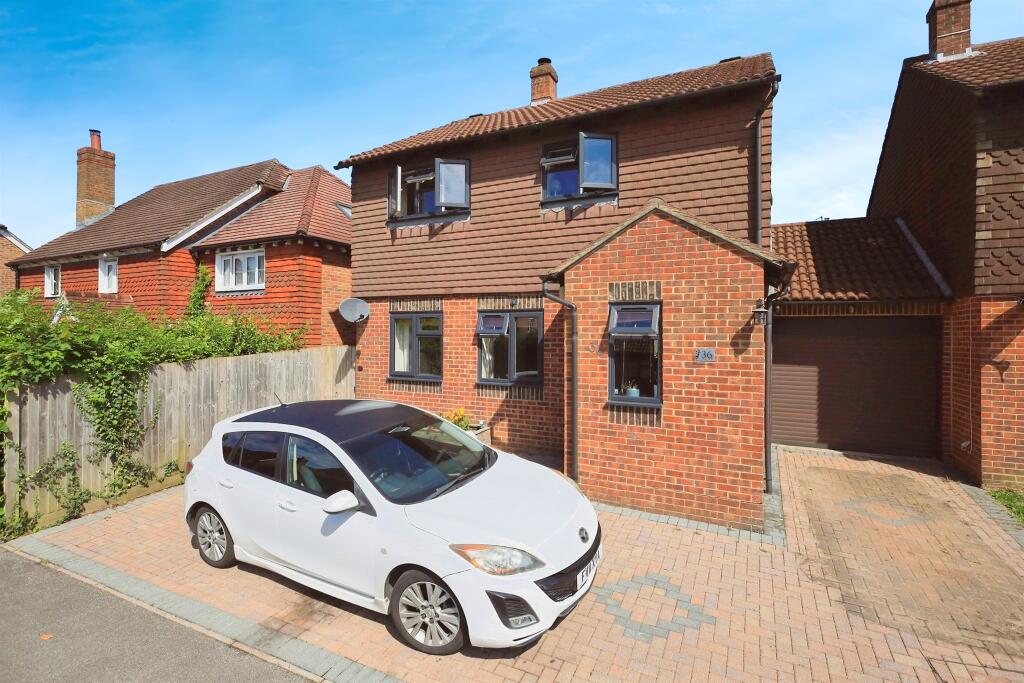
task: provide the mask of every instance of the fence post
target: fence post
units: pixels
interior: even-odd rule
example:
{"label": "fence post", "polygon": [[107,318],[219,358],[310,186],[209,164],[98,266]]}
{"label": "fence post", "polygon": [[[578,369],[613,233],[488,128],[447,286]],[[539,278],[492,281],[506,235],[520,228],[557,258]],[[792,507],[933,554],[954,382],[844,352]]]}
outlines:
{"label": "fence post", "polygon": [[[4,496],[4,512],[8,517],[13,513],[14,507],[17,503],[15,499],[18,461],[18,452],[11,448],[4,448],[4,466],[2,474],[2,480]],[[11,431],[10,438],[11,443],[21,446],[21,387],[16,391],[9,392],[6,396],[6,404],[10,413],[8,420],[8,424]]]}

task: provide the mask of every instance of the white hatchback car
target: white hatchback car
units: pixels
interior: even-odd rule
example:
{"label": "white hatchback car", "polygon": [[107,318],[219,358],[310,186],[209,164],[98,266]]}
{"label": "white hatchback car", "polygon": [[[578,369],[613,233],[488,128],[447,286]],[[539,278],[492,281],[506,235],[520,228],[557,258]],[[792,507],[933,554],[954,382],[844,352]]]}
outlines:
{"label": "white hatchback car", "polygon": [[288,404],[246,413],[218,423],[208,444],[186,468],[186,517],[202,558],[213,567],[226,567],[238,561],[254,564],[353,604],[390,615],[398,634],[412,647],[431,654],[450,654],[468,642],[481,647],[519,647],[539,637],[575,607],[591,586],[601,554],[601,533],[594,507],[568,477],[511,454],[495,451],[444,419],[408,405],[368,400],[332,400]]}

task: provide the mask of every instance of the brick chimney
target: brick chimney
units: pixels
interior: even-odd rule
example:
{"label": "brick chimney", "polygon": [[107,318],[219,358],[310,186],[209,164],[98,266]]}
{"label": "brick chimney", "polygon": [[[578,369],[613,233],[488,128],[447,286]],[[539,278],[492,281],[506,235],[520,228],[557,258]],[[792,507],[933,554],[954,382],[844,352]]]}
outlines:
{"label": "brick chimney", "polygon": [[948,57],[970,53],[970,0],[935,0],[925,17],[929,27],[929,52],[934,57]]}
{"label": "brick chimney", "polygon": [[102,149],[100,130],[90,130],[90,146],[77,149],[77,183],[76,228],[80,228],[91,223],[109,213],[114,207],[115,153]]}
{"label": "brick chimney", "polygon": [[538,60],[538,64],[530,70],[531,86],[531,105],[541,104],[557,98],[557,86],[558,76],[549,58],[543,57]]}

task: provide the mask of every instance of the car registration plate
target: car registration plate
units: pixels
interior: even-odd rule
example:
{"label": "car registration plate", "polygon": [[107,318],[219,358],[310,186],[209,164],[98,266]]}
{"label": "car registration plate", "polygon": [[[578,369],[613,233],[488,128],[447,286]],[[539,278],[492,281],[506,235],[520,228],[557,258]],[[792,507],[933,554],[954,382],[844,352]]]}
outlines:
{"label": "car registration plate", "polygon": [[602,555],[602,550],[600,546],[591,561],[578,573],[576,582],[577,586],[577,591],[582,589],[591,578],[596,570]]}

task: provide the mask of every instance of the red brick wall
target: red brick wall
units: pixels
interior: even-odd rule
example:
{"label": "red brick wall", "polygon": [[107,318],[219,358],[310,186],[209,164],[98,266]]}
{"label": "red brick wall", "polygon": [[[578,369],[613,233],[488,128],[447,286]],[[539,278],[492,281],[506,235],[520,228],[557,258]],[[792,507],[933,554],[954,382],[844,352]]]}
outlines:
{"label": "red brick wall", "polygon": [[[729,232],[749,239],[754,221],[750,211],[754,114],[767,92],[759,87],[728,95],[713,95],[645,110],[589,118],[583,122],[546,127],[540,130],[426,152],[419,156],[357,166],[353,170],[353,290],[360,298],[408,295],[539,292],[541,276],[641,209],[653,196]],[[542,176],[539,161],[543,144],[573,139],[580,130],[618,134],[619,175],[619,202],[568,212],[540,210]],[[387,175],[397,162],[407,169],[430,162],[436,156],[471,160],[471,220],[444,225],[389,229],[386,223]],[[766,112],[762,134],[762,154],[765,224],[770,221],[771,191],[771,110]]]}
{"label": "red brick wall", "polygon": [[16,258],[24,255],[24,253],[20,248],[10,241],[3,237],[0,237],[0,296],[13,290],[16,285],[16,271],[12,268],[6,265],[10,261]]}
{"label": "red brick wall", "polygon": [[[755,530],[763,529],[764,343],[762,329],[751,325],[751,311],[765,289],[762,264],[723,243],[698,235],[654,213],[570,270],[565,277],[566,297],[579,306],[580,361],[579,472],[583,491],[596,500]],[[624,423],[608,405],[608,353],[607,326],[610,282],[657,281],[662,285],[663,367],[663,400],[659,427]],[[698,364],[692,359],[696,348],[716,348],[716,363]],[[651,416],[649,409],[630,408],[630,414]]]}
{"label": "red brick wall", "polygon": [[341,301],[351,296],[351,275],[350,254],[346,251],[324,248],[320,253],[322,258],[321,268],[322,313],[320,323],[322,327],[322,341],[324,345],[340,344],[355,345],[355,326],[343,320],[338,312],[338,306]]}
{"label": "red brick wall", "polygon": [[958,300],[950,306],[945,322],[944,337],[943,451],[945,456],[976,481],[987,487],[1009,487],[1024,489],[1024,308],[1008,297],[972,297]]}
{"label": "red brick wall", "polygon": [[477,342],[475,334],[478,306],[478,297],[443,297],[443,381],[441,386],[404,381],[389,381],[390,324],[389,299],[370,299],[371,313],[369,321],[359,325],[356,385],[356,393],[359,398],[386,399],[412,404],[439,413],[463,407],[474,421],[481,420],[492,426],[494,445],[514,452],[532,454],[561,454],[563,438],[563,332],[565,315],[561,307],[549,301],[544,300],[544,335],[543,384],[541,398],[517,398],[511,390],[477,386]]}
{"label": "red brick wall", "polygon": [[963,0],[959,3],[947,2],[933,4],[927,15],[927,19],[929,30],[929,53],[934,54],[952,55],[963,54],[970,45],[970,0]]}

